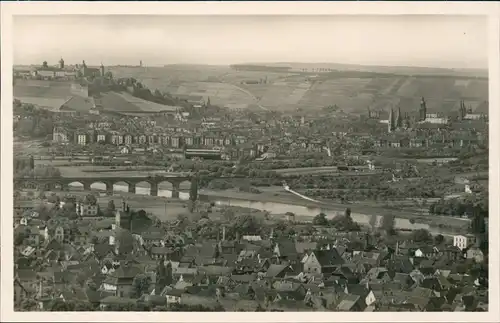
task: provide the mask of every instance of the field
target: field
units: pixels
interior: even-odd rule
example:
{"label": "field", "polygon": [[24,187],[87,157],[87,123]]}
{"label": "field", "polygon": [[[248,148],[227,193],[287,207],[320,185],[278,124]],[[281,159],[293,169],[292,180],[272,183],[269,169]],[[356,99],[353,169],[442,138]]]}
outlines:
{"label": "field", "polygon": [[29,80],[16,80],[13,90],[13,96],[17,98],[18,97],[33,97],[56,98],[69,98],[71,95],[70,84],[66,82],[47,81]]}
{"label": "field", "polygon": [[[111,68],[116,77],[134,77],[150,88],[168,92],[174,95],[197,95],[210,98],[212,103],[223,106],[243,108],[257,104],[269,109],[282,110],[294,110],[298,108],[312,110],[335,104],[347,112],[365,113],[367,108],[386,110],[391,106],[400,106],[403,113],[418,110],[421,97],[425,97],[429,112],[438,111],[447,112],[458,109],[458,100],[465,100],[473,109],[488,99],[488,81],[484,79],[469,78],[460,76],[450,77],[442,77],[443,71],[424,69],[419,74],[415,68],[408,69],[402,68],[400,75],[390,74],[379,74],[356,76],[350,76],[348,72],[337,75],[316,75],[293,73],[281,73],[261,71],[238,71],[222,66],[191,66],[174,65],[165,67],[137,68]],[[396,73],[396,67],[389,70]],[[437,76],[427,75],[436,72]],[[262,84],[260,80],[267,80]],[[408,76],[403,75],[407,72]]]}

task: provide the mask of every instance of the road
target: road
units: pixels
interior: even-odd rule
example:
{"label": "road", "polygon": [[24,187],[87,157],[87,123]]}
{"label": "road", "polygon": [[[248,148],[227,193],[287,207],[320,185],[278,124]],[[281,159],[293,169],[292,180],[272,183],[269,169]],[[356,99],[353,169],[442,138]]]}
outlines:
{"label": "road", "polygon": [[259,99],[253,94],[247,90],[236,85],[231,83],[225,82],[221,79],[221,78],[223,75],[218,78],[220,83],[229,85],[242,92],[246,94],[252,98],[255,102],[256,105],[261,109],[265,111],[270,111],[269,109],[263,106],[259,103]]}

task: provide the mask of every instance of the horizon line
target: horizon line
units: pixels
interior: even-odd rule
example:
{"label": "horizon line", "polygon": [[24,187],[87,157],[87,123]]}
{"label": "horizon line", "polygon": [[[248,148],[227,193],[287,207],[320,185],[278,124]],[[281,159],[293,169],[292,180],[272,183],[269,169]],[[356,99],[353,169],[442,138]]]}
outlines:
{"label": "horizon line", "polygon": [[[230,67],[234,65],[247,65],[264,66],[274,64],[298,64],[311,65],[315,64],[322,65],[332,64],[356,67],[356,66],[363,67],[376,67],[389,68],[393,67],[400,68],[419,68],[426,69],[449,70],[475,70],[488,71],[490,66],[484,67],[440,67],[428,65],[420,65],[398,64],[393,65],[383,64],[346,63],[334,62],[315,62],[293,61],[285,62],[287,61],[278,61],[274,62],[270,61],[262,62],[240,62],[219,64],[213,63],[180,62],[179,63],[161,64],[163,63],[147,64],[143,63],[142,67],[155,67],[178,66],[219,66]],[[104,62],[94,63],[89,63],[86,61],[86,65],[91,66],[100,66],[102,64],[109,67],[118,66],[141,67],[139,64],[135,65],[130,63],[122,63],[104,64]],[[41,63],[15,63],[11,66],[41,66]],[[77,63],[64,64],[70,66],[80,65],[82,62]],[[48,66],[53,66],[58,65],[58,60],[53,63],[49,63]]]}

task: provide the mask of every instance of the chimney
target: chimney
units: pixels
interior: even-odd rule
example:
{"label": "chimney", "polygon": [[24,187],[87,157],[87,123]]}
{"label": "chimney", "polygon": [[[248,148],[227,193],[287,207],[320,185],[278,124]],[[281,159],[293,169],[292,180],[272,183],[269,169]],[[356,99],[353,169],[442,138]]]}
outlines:
{"label": "chimney", "polygon": [[222,228],[222,241],[225,241],[226,233],[226,229],[225,224]]}

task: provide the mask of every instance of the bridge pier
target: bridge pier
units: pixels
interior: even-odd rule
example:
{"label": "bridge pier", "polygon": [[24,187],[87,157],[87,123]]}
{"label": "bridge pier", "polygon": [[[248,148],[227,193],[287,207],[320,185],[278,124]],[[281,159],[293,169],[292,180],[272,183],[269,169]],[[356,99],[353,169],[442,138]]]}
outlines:
{"label": "bridge pier", "polygon": [[172,196],[170,197],[178,199],[180,196],[179,191],[180,187],[180,183],[178,182],[172,182]]}
{"label": "bridge pier", "polygon": [[108,196],[112,196],[113,194],[113,183],[105,183],[106,187],[106,195]]}
{"label": "bridge pier", "polygon": [[158,183],[150,183],[151,187],[150,185],[150,196],[158,196]]}
{"label": "bridge pier", "polygon": [[129,184],[128,188],[128,192],[131,193],[135,194],[136,192],[136,185],[134,184]]}
{"label": "bridge pier", "polygon": [[84,189],[84,191],[90,191],[91,189],[91,183],[83,183]]}

